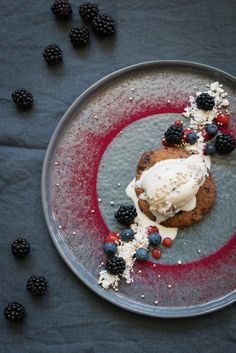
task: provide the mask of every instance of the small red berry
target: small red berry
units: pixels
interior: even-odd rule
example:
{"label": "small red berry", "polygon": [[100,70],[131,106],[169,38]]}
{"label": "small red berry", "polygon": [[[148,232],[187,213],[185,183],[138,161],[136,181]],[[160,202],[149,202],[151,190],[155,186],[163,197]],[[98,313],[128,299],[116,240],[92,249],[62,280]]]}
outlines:
{"label": "small red berry", "polygon": [[165,138],[162,139],[162,144],[165,146],[169,146],[169,144]]}
{"label": "small red berry", "polygon": [[225,114],[219,114],[216,118],[215,120],[217,125],[222,126],[227,126],[229,123],[229,115]]}
{"label": "small red berry", "polygon": [[179,126],[183,126],[183,121],[179,119],[178,119],[176,120],[175,121],[175,125]]}
{"label": "small red berry", "polygon": [[119,243],[119,236],[116,234],[118,233],[112,232],[108,234],[105,238],[104,243],[109,243],[107,242],[115,243],[117,243],[115,244]]}
{"label": "small red berry", "polygon": [[159,229],[155,226],[149,226],[147,229],[147,233],[149,234],[157,232],[159,232]]}
{"label": "small red berry", "polygon": [[211,137],[206,131],[205,127],[204,126],[201,130],[201,133],[204,139],[204,141],[208,141],[212,139],[212,135]]}
{"label": "small red berry", "polygon": [[156,259],[159,259],[160,258],[162,253],[161,253],[160,249],[155,249],[153,250],[152,251],[152,257]]}
{"label": "small red berry", "polygon": [[189,128],[183,130],[185,136],[186,135],[187,135],[193,132],[195,132]]}
{"label": "small red berry", "polygon": [[173,242],[171,238],[168,237],[163,239],[163,244],[162,242],[163,246],[167,247],[171,247]]}

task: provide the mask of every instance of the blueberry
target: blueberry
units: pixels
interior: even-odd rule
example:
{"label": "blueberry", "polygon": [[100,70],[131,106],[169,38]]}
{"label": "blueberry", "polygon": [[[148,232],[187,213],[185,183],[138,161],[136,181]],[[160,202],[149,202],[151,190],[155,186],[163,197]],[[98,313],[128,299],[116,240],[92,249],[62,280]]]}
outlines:
{"label": "blueberry", "polygon": [[149,238],[149,242],[151,246],[156,246],[160,244],[161,242],[161,237],[159,233],[157,232],[153,232],[155,233],[150,234]]}
{"label": "blueberry", "polygon": [[212,137],[216,136],[218,132],[218,128],[216,124],[212,123],[211,124],[207,124],[205,127],[205,129],[208,135]]}
{"label": "blueberry", "polygon": [[210,143],[206,145],[205,148],[205,154],[210,155],[211,155],[215,154],[216,150],[214,143]]}
{"label": "blueberry", "polygon": [[117,245],[113,243],[109,242],[107,243],[105,243],[104,246],[104,252],[108,255],[113,255],[111,256],[115,255],[115,254],[117,250]]}
{"label": "blueberry", "polygon": [[195,144],[198,138],[197,134],[194,132],[192,132],[188,134],[187,137],[187,142],[191,144],[191,145]]}
{"label": "blueberry", "polygon": [[120,237],[122,240],[127,242],[133,240],[134,236],[134,234],[135,234],[133,230],[129,228],[125,229],[123,229],[120,233]]}
{"label": "blueberry", "polygon": [[147,250],[143,248],[140,248],[136,250],[135,256],[138,261],[144,261],[148,259],[148,250]]}

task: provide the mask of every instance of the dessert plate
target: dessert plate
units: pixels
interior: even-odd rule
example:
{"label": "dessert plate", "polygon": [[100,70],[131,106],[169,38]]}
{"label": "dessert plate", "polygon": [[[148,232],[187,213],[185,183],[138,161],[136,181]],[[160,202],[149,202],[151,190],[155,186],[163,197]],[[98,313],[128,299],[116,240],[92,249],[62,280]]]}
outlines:
{"label": "dessert plate", "polygon": [[42,176],[42,200],[45,217],[53,241],[58,251],[72,271],[91,289],[100,296],[112,303],[130,311],[151,316],[172,318],[194,316],[213,311],[234,302],[236,298],[236,240],[235,229],[236,179],[236,163],[235,152],[226,157],[214,157],[212,170],[217,184],[217,203],[206,218],[199,224],[179,232],[172,248],[165,251],[160,261],[154,264],[151,260],[141,264],[135,263],[133,275],[135,282],[128,284],[121,280],[118,291],[103,289],[97,282],[99,273],[105,260],[103,249],[103,237],[111,230],[119,231],[119,227],[114,219],[114,212],[120,204],[129,202],[124,190],[134,176],[137,163],[142,152],[161,146],[161,138],[165,130],[183,110],[188,103],[189,95],[205,89],[207,84],[220,80],[228,94],[231,114],[231,132],[236,133],[236,79],[227,73],[208,66],[190,62],[172,61],[157,61],[134,65],[120,70],[107,76],[89,88],[75,101],[62,118],[51,139],[44,161]]}

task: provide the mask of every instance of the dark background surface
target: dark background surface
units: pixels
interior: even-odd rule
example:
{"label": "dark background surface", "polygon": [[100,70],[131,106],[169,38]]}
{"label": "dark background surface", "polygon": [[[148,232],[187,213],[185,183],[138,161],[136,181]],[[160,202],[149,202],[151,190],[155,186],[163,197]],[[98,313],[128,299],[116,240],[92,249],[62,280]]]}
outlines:
{"label": "dark background surface", "polygon": [[[90,45],[86,49],[74,50],[68,39],[68,32],[74,23],[83,23],[78,14],[78,6],[82,1],[71,1],[75,15],[68,21],[62,22],[55,19],[50,10],[51,1],[0,0],[1,9],[0,58],[0,195],[0,227],[1,231],[0,244],[0,308],[1,312],[9,301],[17,300],[25,305],[28,315],[24,322],[14,324],[7,322],[0,314],[0,353],[58,353],[127,352],[131,353],[174,352],[235,352],[236,304],[209,315],[196,318],[172,320],[147,318],[124,311],[102,300],[89,290],[72,274],[58,254],[51,241],[42,212],[40,190],[40,177],[44,155],[51,136],[60,119],[75,98],[93,83],[112,71],[128,65],[149,60],[164,59],[191,60],[215,66],[236,76],[236,49],[235,45],[236,29],[236,0],[167,0],[110,0],[98,1],[102,12],[111,13],[117,21],[117,35],[111,38],[100,40],[91,35]],[[45,275],[49,282],[48,292],[43,299],[35,300],[25,290],[26,281],[31,274]],[[18,111],[12,102],[10,96],[13,90],[23,86],[34,94],[35,104],[32,110],[23,113]],[[64,64],[57,67],[49,68],[42,58],[42,49],[51,42],[55,42],[62,47],[64,54]],[[31,255],[26,260],[18,261],[10,254],[9,243],[20,235],[28,238],[32,247]]]}

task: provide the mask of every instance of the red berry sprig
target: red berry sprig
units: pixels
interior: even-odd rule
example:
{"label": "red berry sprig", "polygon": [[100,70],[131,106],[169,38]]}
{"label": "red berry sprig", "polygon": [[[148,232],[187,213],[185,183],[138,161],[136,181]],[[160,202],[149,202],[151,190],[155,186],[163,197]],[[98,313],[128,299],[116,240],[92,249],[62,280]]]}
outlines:
{"label": "red berry sprig", "polygon": [[219,126],[227,126],[229,123],[229,116],[230,115],[226,114],[220,113],[222,114],[218,114],[215,120],[216,124]]}

